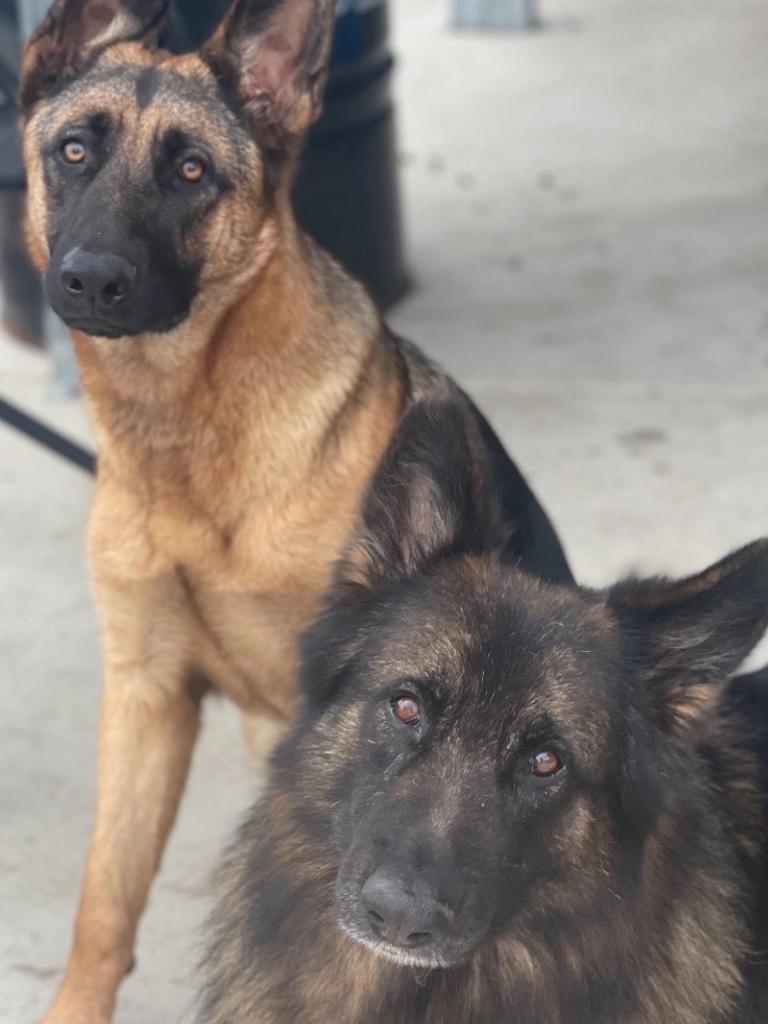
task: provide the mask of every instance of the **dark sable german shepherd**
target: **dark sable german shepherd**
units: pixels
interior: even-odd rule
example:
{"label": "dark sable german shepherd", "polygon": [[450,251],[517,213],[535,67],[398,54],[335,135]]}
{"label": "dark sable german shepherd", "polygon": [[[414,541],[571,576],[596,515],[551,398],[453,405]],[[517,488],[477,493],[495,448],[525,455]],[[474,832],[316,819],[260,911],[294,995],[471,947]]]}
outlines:
{"label": "dark sable german shepherd", "polygon": [[402,414],[431,395],[449,395],[489,456],[510,517],[520,525],[514,542],[531,569],[561,581],[570,575],[556,538],[525,483],[475,409],[414,351],[388,334],[363,290],[298,231],[290,209],[289,186],[302,137],[319,112],[333,13],[333,0],[236,0],[213,38],[198,53],[176,57],[152,47],[165,15],[165,0],[56,0],[25,54],[21,93],[29,187],[29,240],[53,306],[72,328],[100,449],[98,479],[88,538],[94,590],[103,622],[106,678],[101,725],[96,819],[70,961],[48,1024],[105,1024],[111,1016],[117,984],[131,963],[136,926],[174,818],[198,729],[201,696],[212,685],[236,702],[251,722],[285,722],[295,709],[296,637],[314,618],[332,566],[357,520],[362,494]]}
{"label": "dark sable german shepherd", "polygon": [[[343,561],[325,613],[305,636],[306,709],[275,757],[272,781],[226,858],[212,931],[200,1024],[764,1024],[768,1017],[768,876],[756,715],[747,712],[748,681],[726,682],[768,624],[768,541],[757,542],[690,579],[629,581],[602,593],[542,582],[510,561],[502,516],[488,515],[487,476],[478,471],[466,425],[454,405],[436,402],[409,411],[375,479],[364,510],[365,532]],[[764,678],[761,715],[768,724],[768,682]]]}

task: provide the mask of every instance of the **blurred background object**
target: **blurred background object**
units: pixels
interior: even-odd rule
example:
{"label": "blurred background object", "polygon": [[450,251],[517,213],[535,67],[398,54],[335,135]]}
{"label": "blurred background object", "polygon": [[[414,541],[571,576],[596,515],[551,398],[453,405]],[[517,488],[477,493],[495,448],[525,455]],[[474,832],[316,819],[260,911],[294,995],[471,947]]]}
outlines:
{"label": "blurred background object", "polygon": [[385,0],[338,0],[337,23],[323,115],[310,134],[295,186],[294,197],[300,224],[356,276],[365,283],[379,305],[386,309],[403,296],[407,286],[399,190],[395,114],[391,91],[393,61],[389,48],[389,11]]}
{"label": "blurred background object", "polygon": [[25,196],[24,175],[15,101],[20,55],[20,30],[15,0],[0,0],[0,285],[3,294],[2,323],[8,333],[21,342],[38,347],[43,346],[44,338],[42,285],[25,251],[22,230]]}
{"label": "blurred background object", "polygon": [[[337,20],[323,114],[312,130],[303,154],[293,195],[300,224],[351,272],[364,282],[379,305],[385,309],[403,295],[407,285],[403,247],[398,181],[395,120],[391,91],[393,61],[389,48],[389,21],[387,0],[337,0]],[[164,44],[177,53],[196,48],[211,33],[228,5],[228,0],[173,0]]]}
{"label": "blurred background object", "polygon": [[25,184],[15,98],[23,42],[43,17],[49,6],[49,0],[0,0],[0,151],[0,288],[2,292],[2,324],[11,337],[37,348],[48,347],[51,369],[49,392],[52,397],[72,397],[79,393],[78,372],[68,331],[47,305],[39,276],[29,260],[23,237],[23,222],[25,203]]}
{"label": "blurred background object", "polygon": [[520,30],[533,27],[537,24],[536,7],[536,0],[452,0],[453,22],[458,27],[488,28],[488,27]]}

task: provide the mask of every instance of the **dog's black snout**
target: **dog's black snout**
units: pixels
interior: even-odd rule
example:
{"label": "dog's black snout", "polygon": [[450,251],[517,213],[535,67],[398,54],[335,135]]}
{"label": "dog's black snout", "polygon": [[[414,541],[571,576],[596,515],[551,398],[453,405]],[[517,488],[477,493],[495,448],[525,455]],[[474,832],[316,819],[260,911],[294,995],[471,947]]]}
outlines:
{"label": "dog's black snout", "polygon": [[97,314],[107,312],[120,304],[129,296],[136,274],[136,267],[118,255],[93,253],[75,247],[64,256],[61,266],[61,283],[71,305],[82,309],[83,314]]}
{"label": "dog's black snout", "polygon": [[427,945],[441,937],[445,932],[449,916],[447,908],[439,902],[430,887],[419,880],[409,885],[395,874],[379,867],[366,881],[361,892],[361,899],[368,916],[369,926],[376,936],[392,944],[411,949]]}

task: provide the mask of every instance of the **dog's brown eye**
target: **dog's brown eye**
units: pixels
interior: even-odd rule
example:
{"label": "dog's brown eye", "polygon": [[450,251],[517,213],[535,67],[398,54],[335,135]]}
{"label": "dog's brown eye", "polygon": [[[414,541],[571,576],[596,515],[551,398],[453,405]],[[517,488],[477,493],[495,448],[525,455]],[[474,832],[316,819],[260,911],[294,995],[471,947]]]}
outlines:
{"label": "dog's brown eye", "polygon": [[562,767],[562,763],[559,757],[551,750],[543,750],[534,755],[531,761],[531,768],[534,774],[541,777],[550,777],[557,773]]}
{"label": "dog's brown eye", "polygon": [[69,140],[62,145],[61,150],[62,155],[67,162],[75,164],[80,163],[85,159],[86,153],[85,145],[77,140]]}
{"label": "dog's brown eye", "polygon": [[392,705],[393,711],[398,720],[406,724],[413,725],[417,724],[421,716],[421,708],[419,703],[416,698],[411,695],[402,695],[393,700]]}
{"label": "dog's brown eye", "polygon": [[193,183],[199,182],[204,176],[206,169],[205,165],[202,160],[195,158],[188,158],[182,162],[179,168],[179,174],[185,181]]}

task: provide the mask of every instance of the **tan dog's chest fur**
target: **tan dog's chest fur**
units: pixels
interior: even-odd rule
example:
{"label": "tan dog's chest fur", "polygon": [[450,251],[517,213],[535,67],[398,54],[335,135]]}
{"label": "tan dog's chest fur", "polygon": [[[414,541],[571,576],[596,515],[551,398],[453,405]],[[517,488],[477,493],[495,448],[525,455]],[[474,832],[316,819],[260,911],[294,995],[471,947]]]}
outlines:
{"label": "tan dog's chest fur", "polygon": [[[282,261],[279,257],[256,295],[247,296],[215,331],[189,368],[186,354],[177,373],[173,351],[163,352],[164,340],[147,341],[144,352],[125,352],[111,343],[78,337],[78,349],[101,448],[99,477],[89,530],[91,571],[108,634],[127,632],[128,646],[152,676],[167,681],[167,649],[183,650],[184,672],[199,674],[246,710],[289,714],[293,708],[296,634],[312,619],[335,557],[355,523],[360,495],[400,412],[405,384],[394,350],[377,338],[379,328],[366,303],[360,303],[371,338],[339,338],[317,310],[283,302]],[[125,603],[131,603],[130,627],[110,610]],[[349,305],[361,298],[349,284],[337,298]],[[158,361],[169,363],[158,381]],[[317,374],[327,364],[328,380]]]}

